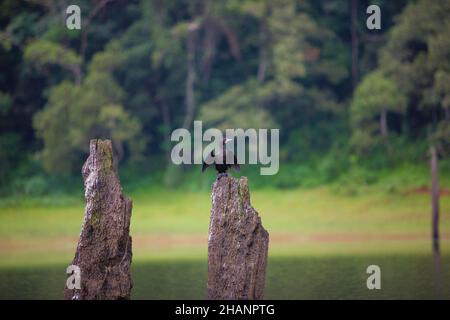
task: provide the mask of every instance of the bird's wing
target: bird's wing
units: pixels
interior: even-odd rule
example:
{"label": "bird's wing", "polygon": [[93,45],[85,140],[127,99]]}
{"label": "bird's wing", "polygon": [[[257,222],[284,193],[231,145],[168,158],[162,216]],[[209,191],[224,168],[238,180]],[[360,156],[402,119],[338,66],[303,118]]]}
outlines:
{"label": "bird's wing", "polygon": [[204,172],[212,163],[214,155],[214,150],[211,151],[211,152],[203,162],[202,168],[202,172]]}
{"label": "bird's wing", "polygon": [[228,158],[233,158],[233,163],[229,164],[232,167],[237,171],[240,171],[240,165],[238,163],[236,155],[230,150],[227,150],[226,153]]}

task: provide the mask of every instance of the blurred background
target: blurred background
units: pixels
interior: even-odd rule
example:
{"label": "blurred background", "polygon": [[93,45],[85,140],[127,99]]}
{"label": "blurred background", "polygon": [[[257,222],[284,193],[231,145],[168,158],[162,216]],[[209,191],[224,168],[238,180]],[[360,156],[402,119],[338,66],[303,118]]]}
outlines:
{"label": "blurred background", "polygon": [[[213,171],[201,174],[200,166],[172,166],[170,132],[181,127],[192,129],[194,120],[202,120],[205,128],[280,128],[280,170],[276,176],[260,176],[258,165],[246,166],[238,173],[249,177],[252,201],[270,235],[266,298],[276,299],[353,298],[361,299],[450,298],[450,1],[280,0],[167,0],[141,1],[107,0],[75,1],[1,0],[0,7],[0,299],[61,299],[66,277],[65,270],[73,257],[84,213],[84,194],[81,170],[92,138],[111,138],[124,191],[134,202],[131,230],[133,241],[133,299],[206,298],[207,248],[211,184],[216,177]],[[373,264],[381,266],[382,290],[366,289],[366,267]],[[66,7],[76,3],[81,9],[81,30],[66,28]],[[381,30],[368,30],[366,8],[373,3],[381,8]],[[440,236],[432,238],[432,220],[439,224]]]}

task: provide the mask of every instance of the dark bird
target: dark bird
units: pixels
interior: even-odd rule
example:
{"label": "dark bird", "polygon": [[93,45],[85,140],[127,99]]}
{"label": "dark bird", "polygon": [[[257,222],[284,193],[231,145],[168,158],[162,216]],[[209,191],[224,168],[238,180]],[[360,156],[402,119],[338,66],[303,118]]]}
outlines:
{"label": "dark bird", "polygon": [[[226,144],[233,139],[223,139],[223,140],[219,149],[220,150],[216,158],[213,149],[207,158],[203,161],[202,172],[203,172],[210,166],[215,165],[215,168],[218,173],[217,180],[224,176],[227,176],[227,170],[232,167],[239,172],[240,167],[237,161],[236,155],[231,151],[226,149]],[[216,163],[215,160],[222,156],[222,163]],[[233,159],[232,163],[226,163],[227,154],[229,159]]]}

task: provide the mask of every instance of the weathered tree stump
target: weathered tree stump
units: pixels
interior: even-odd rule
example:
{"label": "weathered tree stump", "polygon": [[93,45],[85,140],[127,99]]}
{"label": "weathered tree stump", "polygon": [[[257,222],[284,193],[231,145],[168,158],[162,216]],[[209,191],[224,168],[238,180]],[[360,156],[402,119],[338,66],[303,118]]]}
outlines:
{"label": "weathered tree stump", "polygon": [[72,264],[80,270],[79,288],[68,288],[67,283],[64,292],[65,299],[129,299],[132,286],[130,268],[132,257],[132,245],[129,230],[132,207],[132,202],[123,195],[119,179],[113,163],[111,140],[90,140],[90,154],[82,168],[85,190],[86,207],[80,237]]}
{"label": "weathered tree stump", "polygon": [[222,178],[214,183],[212,191],[212,206],[209,230],[208,249],[208,299],[262,299],[264,295],[265,277],[268,250],[269,234],[262,226],[260,217],[250,203],[250,196],[247,178],[242,176],[239,180],[228,176]]}

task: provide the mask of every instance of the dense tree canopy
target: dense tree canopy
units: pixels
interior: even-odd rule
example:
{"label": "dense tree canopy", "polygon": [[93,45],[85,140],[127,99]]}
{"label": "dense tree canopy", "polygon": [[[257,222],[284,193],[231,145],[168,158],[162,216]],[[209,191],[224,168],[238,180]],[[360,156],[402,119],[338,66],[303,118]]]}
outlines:
{"label": "dense tree canopy", "polygon": [[[0,5],[0,133],[0,184],[5,186],[15,173],[42,174],[43,170],[68,174],[78,170],[91,138],[113,138],[116,155],[123,165],[131,165],[143,160],[165,170],[171,130],[181,127],[190,127],[195,119],[206,121],[206,125],[222,128],[280,128],[282,161],[312,169],[325,167],[335,173],[348,169],[353,153],[359,151],[361,165],[370,164],[374,155],[398,140],[404,145],[438,140],[443,152],[450,135],[450,6],[448,1],[377,1],[382,11],[382,30],[366,29],[366,8],[372,2],[339,0],[331,1],[266,0],[222,1],[203,0],[137,1],[81,1],[82,30],[68,30],[65,26],[65,4],[58,1],[3,1]],[[400,158],[413,161],[421,151],[416,154],[406,154]],[[393,153],[410,152],[411,148],[392,148]]]}
{"label": "dense tree canopy", "polygon": [[390,30],[389,39],[381,54],[380,68],[384,70],[398,85],[400,90],[407,96],[410,110],[419,113],[409,120],[414,131],[410,133],[417,136],[425,136],[429,139],[443,143],[448,144],[450,137],[450,107],[448,102],[449,96],[450,62],[450,1],[436,2],[419,1],[409,4],[398,18],[397,24]]}
{"label": "dense tree canopy", "polygon": [[388,112],[404,113],[406,105],[405,97],[399,90],[395,82],[387,78],[379,71],[374,71],[364,77],[362,81],[355,91],[351,105],[352,137],[352,144],[358,149],[362,151],[367,151],[381,140],[387,143],[388,135],[388,119],[387,121]]}

